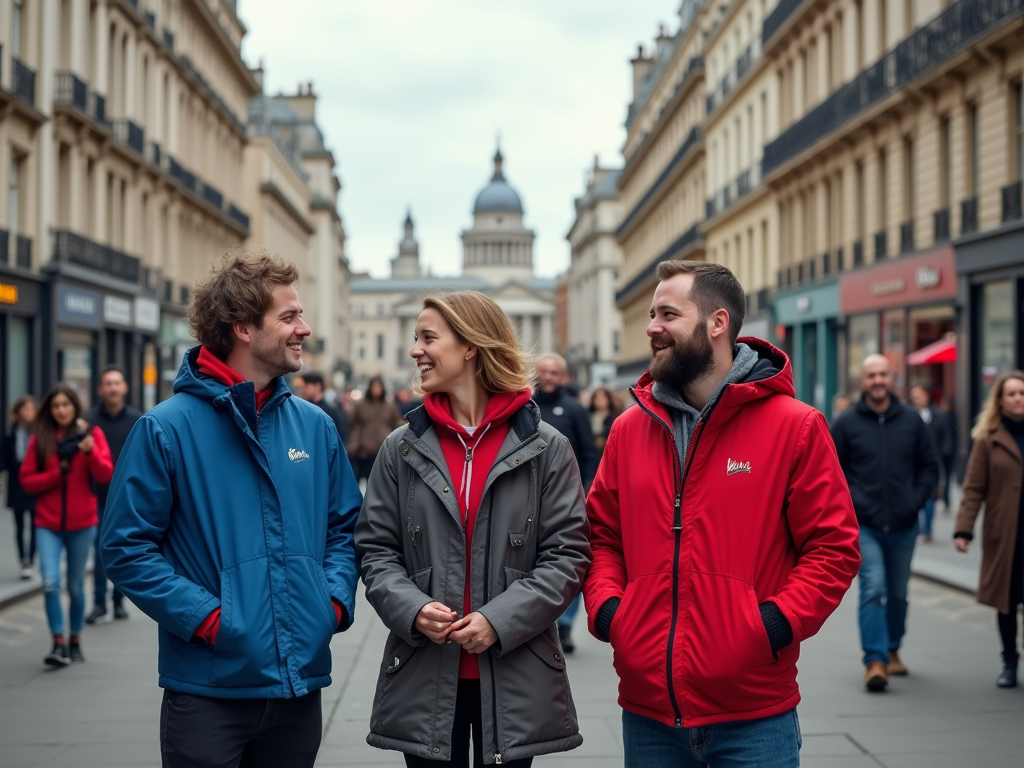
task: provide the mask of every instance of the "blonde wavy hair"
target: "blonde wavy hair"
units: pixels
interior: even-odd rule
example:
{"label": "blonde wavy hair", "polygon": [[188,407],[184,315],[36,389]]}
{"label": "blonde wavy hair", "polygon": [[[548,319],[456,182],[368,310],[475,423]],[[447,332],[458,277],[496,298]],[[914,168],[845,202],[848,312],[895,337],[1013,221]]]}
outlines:
{"label": "blonde wavy hair", "polygon": [[1012,379],[1017,379],[1024,383],[1024,372],[1015,369],[1004,372],[998,376],[978,415],[974,426],[971,432],[972,439],[978,440],[984,437],[991,431],[998,427],[1002,414],[1000,403],[1006,382]]}
{"label": "blonde wavy hair", "polygon": [[[534,360],[531,354],[521,349],[518,336],[510,319],[492,299],[477,291],[453,291],[428,295],[423,301],[423,309],[432,308],[441,314],[461,342],[477,347],[476,376],[489,393],[510,392],[532,387]],[[420,398],[424,395],[419,374],[412,381],[413,392]]]}

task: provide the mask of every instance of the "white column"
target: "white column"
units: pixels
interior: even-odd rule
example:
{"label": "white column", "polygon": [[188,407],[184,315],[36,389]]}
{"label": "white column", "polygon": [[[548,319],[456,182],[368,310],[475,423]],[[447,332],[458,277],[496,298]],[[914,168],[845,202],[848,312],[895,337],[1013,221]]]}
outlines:
{"label": "white column", "polygon": [[121,63],[121,72],[124,79],[124,88],[125,100],[123,114],[126,118],[131,119],[136,122],[142,122],[141,117],[136,111],[137,99],[136,71],[140,68],[137,58],[136,36],[130,33],[127,37],[127,45],[125,51],[124,59]]}
{"label": "white column", "polygon": [[[39,128],[38,154],[39,162],[38,215],[34,246],[37,264],[49,258],[53,251],[50,240],[51,229],[54,225],[54,211],[56,196],[54,187],[55,173],[55,152],[53,122],[48,120]],[[53,104],[58,23],[58,11],[57,0],[43,0],[41,9],[39,35],[41,46],[36,84],[36,107],[42,111],[49,112]]]}
{"label": "white column", "polygon": [[94,82],[90,82],[90,87],[95,91],[101,94],[105,94],[109,97],[107,90],[109,67],[109,37],[107,5],[101,2],[97,4],[95,13],[96,25],[94,32],[93,54],[95,58],[94,65]]}
{"label": "white column", "polygon": [[71,0],[71,30],[70,39],[71,45],[70,56],[71,70],[84,80],[88,78],[88,70],[85,59],[85,39],[88,34],[88,10],[89,0]]}

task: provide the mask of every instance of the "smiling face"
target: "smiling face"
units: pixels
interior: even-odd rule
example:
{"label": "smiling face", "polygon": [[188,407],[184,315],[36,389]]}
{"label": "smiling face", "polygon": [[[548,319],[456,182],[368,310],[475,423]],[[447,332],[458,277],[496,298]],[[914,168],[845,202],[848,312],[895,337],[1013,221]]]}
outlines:
{"label": "smiling face", "polygon": [[128,390],[128,386],[124,376],[120,371],[109,371],[102,376],[98,391],[99,396],[103,399],[108,411],[118,411],[123,407]]}
{"label": "smiling face", "polygon": [[301,349],[303,341],[311,334],[311,330],[302,318],[302,308],[293,285],[277,285],[273,292],[273,302],[269,310],[264,314],[261,327],[250,325],[246,326],[250,340],[250,351],[252,367],[262,373],[269,379],[299,370],[301,366]]}
{"label": "smiling face", "polygon": [[651,321],[647,329],[652,351],[650,372],[653,379],[681,389],[707,375],[714,367],[714,353],[708,329],[708,318],[702,317],[696,303],[691,300],[690,293],[694,278],[692,274],[681,274],[662,281],[656,289],[650,313]]}
{"label": "smiling face", "polygon": [[59,429],[64,430],[68,428],[75,420],[77,416],[75,405],[67,396],[62,393],[58,393],[51,399],[50,408],[50,412],[53,419]]}
{"label": "smiling face", "polygon": [[999,400],[1000,407],[1004,415],[1016,420],[1024,419],[1024,381],[1017,378],[1008,378],[1004,383]]}
{"label": "smiling face", "polygon": [[449,392],[455,384],[475,376],[475,350],[458,336],[438,310],[428,307],[419,314],[415,329],[415,342],[410,352],[417,365],[421,387],[426,393]]}
{"label": "smiling face", "polygon": [[881,355],[871,355],[863,362],[861,385],[863,391],[870,403],[880,405],[886,401],[893,386],[893,374],[889,361]]}
{"label": "smiling face", "polygon": [[550,357],[544,357],[537,361],[535,368],[538,382],[538,388],[545,393],[552,393],[559,389],[562,383],[565,372],[557,360]]}

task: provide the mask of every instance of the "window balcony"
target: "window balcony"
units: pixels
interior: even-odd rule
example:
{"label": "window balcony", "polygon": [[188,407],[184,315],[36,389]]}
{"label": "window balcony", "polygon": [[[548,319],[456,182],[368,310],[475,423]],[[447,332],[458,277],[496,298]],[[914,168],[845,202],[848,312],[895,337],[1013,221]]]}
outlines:
{"label": "window balcony", "polygon": [[147,149],[145,157],[148,162],[158,167],[162,167],[162,158],[163,158],[161,146],[157,141],[150,141],[147,145]]}
{"label": "window balcony", "polygon": [[162,32],[162,38],[165,46],[172,51],[174,50],[175,37],[173,33],[168,29],[164,28]]}
{"label": "window balcony", "polygon": [[151,31],[156,32],[156,17],[154,12],[150,11],[144,11],[143,14],[144,21]]}
{"label": "window balcony", "polygon": [[142,127],[127,118],[113,121],[113,131],[116,139],[120,142],[140,155],[143,155],[145,150],[144,131]]}
{"label": "window balcony", "polygon": [[[764,148],[764,169],[767,174],[832,134],[852,119],[951,59],[973,44],[981,37],[996,30],[1024,14],[1024,0],[958,0],[925,26],[919,28],[876,62],[809,112]],[[767,41],[804,0],[783,0],[763,23],[763,40]]]}
{"label": "window balcony", "polygon": [[202,185],[202,198],[209,204],[218,209],[222,209],[224,200],[222,193],[214,187],[203,182]]}
{"label": "window balcony", "polygon": [[141,263],[139,259],[108,246],[97,243],[68,230],[54,230],[54,260],[61,263],[73,264],[130,283],[139,284],[141,273]]}
{"label": "window balcony", "polygon": [[1002,188],[1002,216],[1001,221],[1005,223],[1022,219],[1022,181],[1018,180]]}
{"label": "window balcony", "polygon": [[168,155],[168,174],[174,179],[180,183],[187,189],[193,193],[197,193],[197,180],[195,175],[186,169],[172,156]]}
{"label": "window balcony", "polygon": [[942,242],[950,239],[950,210],[948,208],[933,212],[934,230],[934,238],[935,242]]}
{"label": "window balcony", "polygon": [[72,107],[84,113],[88,113],[88,88],[86,83],[71,72],[56,72],[55,77],[55,85],[54,106],[61,106]]}
{"label": "window balcony", "polygon": [[87,112],[98,122],[107,125],[105,103],[105,97],[95,92],[91,92],[89,95]]}
{"label": "window balcony", "polygon": [[853,243],[853,268],[858,268],[864,266],[864,257],[863,240],[858,240]]}
{"label": "window balcony", "polygon": [[911,220],[900,225],[900,253],[905,254],[913,251],[915,246],[914,243],[914,222]]}
{"label": "window balcony", "polygon": [[250,224],[250,220],[249,216],[236,207],[233,203],[228,206],[227,212],[228,216],[234,221],[247,230],[249,230]]}
{"label": "window balcony", "polygon": [[961,234],[964,235],[976,232],[978,229],[978,199],[976,196],[961,202]]}
{"label": "window balcony", "polygon": [[23,269],[31,270],[32,266],[32,260],[33,242],[31,238],[18,235],[16,239],[16,266]]}
{"label": "window balcony", "polygon": [[875,261],[887,258],[887,232],[884,230],[874,234]]}
{"label": "window balcony", "polygon": [[12,57],[12,90],[17,97],[30,105],[35,106],[35,87],[36,73],[17,58]]}

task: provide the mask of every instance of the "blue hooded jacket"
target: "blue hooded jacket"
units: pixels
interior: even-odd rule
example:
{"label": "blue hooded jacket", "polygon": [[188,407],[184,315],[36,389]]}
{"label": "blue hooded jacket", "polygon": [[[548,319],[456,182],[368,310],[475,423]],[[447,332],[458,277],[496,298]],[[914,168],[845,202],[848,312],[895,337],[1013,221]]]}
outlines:
{"label": "blue hooded jacket", "polygon": [[[132,429],[111,482],[100,535],[100,553],[109,579],[159,625],[159,685],[167,689],[218,698],[288,698],[330,685],[332,635],[351,626],[358,573],[352,535],[362,498],[332,420],[317,406],[293,397],[282,377],[273,381],[274,392],[258,414],[252,381],[230,386],[198,372],[198,346],[187,353],[174,385],[175,395],[145,414]],[[192,637],[201,621],[220,606],[222,618],[214,649]],[[332,597],[345,609],[340,627],[337,623]]]}

